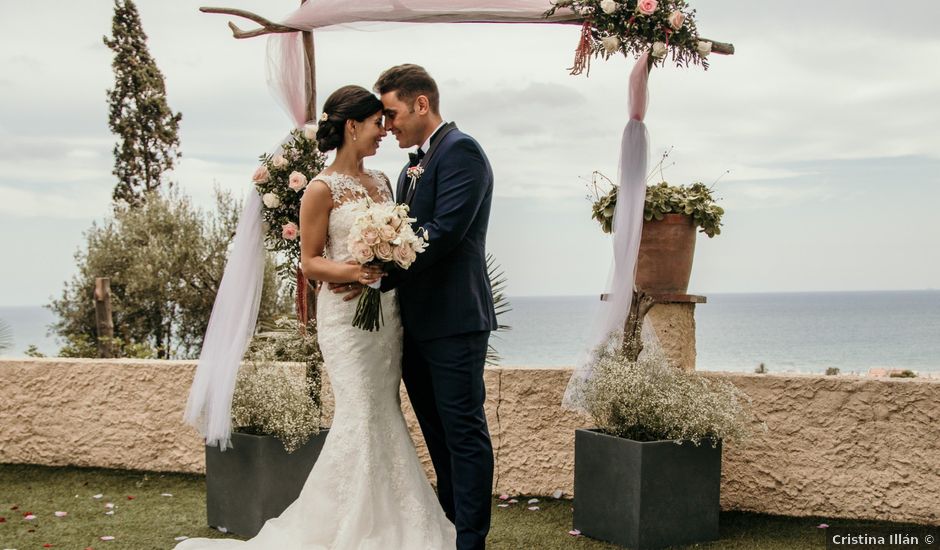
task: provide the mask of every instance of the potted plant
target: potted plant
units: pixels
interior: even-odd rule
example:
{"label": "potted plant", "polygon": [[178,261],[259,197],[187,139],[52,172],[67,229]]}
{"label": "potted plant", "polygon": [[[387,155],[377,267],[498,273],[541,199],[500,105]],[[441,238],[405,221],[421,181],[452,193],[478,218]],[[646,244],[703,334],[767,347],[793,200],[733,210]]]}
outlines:
{"label": "potted plant", "polygon": [[718,537],[719,503],[722,441],[744,439],[753,425],[753,419],[747,409],[750,399],[730,383],[707,378],[698,373],[683,371],[670,365],[660,350],[649,350],[637,360],[632,360],[621,350],[609,346],[597,354],[594,376],[579,386],[579,399],[594,421],[596,429],[577,429],[575,439],[574,527],[587,536],[634,548],[647,549],[714,540]]}
{"label": "potted plant", "polygon": [[[207,519],[210,526],[249,537],[256,535],[266,520],[280,515],[298,496],[321,450],[328,431],[320,428],[321,406],[321,357],[316,341],[315,325],[311,321],[305,331],[297,331],[296,322],[283,319],[277,322],[277,330],[257,335],[249,347],[245,362],[238,374],[232,405],[232,447],[223,452],[217,447],[206,446]],[[299,372],[297,363],[305,363],[305,372]]]}
{"label": "potted plant", "polygon": [[[665,294],[685,294],[688,288],[696,239],[696,229],[710,237],[720,234],[721,220],[724,210],[718,205],[711,188],[700,182],[678,186],[662,181],[657,184],[647,186],[644,210],[644,223],[639,251],[635,286],[640,290],[652,295]],[[603,231],[610,234],[619,188],[599,172],[594,173],[592,218],[599,222]],[[598,178],[602,178],[610,188],[605,193],[598,184]]]}

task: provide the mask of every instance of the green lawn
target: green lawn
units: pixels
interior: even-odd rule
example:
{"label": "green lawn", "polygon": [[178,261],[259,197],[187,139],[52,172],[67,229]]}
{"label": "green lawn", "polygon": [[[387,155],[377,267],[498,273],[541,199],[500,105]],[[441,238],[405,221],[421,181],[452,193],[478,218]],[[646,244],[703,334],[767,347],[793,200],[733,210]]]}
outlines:
{"label": "green lawn", "polygon": [[[0,550],[13,549],[21,550],[46,548],[93,549],[163,550],[174,546],[176,537],[186,536],[219,537],[226,536],[205,526],[205,488],[203,476],[99,469],[65,468],[0,464]],[[518,497],[519,502],[500,509],[494,499],[493,522],[488,548],[536,550],[571,549],[607,549],[618,547],[582,537],[570,536],[572,510],[570,501],[539,498],[539,510],[530,512],[526,498]],[[790,518],[726,511],[721,516],[721,540],[693,548],[748,550],[773,550],[818,549],[825,547],[818,525],[822,522],[835,523],[818,518]],[[890,529],[893,524],[869,522],[865,524]],[[102,541],[103,536],[115,537],[113,541]],[[29,511],[36,519],[24,519]],[[68,514],[57,518],[56,511]]]}

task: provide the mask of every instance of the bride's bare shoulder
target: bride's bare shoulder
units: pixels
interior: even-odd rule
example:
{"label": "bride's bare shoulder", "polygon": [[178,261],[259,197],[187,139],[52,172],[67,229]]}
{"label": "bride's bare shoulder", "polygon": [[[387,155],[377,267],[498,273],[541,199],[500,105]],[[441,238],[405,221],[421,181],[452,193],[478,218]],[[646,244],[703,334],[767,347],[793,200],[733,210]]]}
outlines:
{"label": "bride's bare shoulder", "polygon": [[303,191],[301,199],[301,206],[310,205],[324,206],[327,208],[331,208],[333,204],[333,192],[329,184],[318,176],[310,181]]}

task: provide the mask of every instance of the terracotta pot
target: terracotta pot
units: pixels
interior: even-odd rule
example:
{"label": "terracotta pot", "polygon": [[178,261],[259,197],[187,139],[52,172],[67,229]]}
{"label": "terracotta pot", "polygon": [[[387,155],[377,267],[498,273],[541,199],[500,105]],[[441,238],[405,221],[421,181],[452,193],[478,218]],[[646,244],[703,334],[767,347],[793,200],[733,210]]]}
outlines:
{"label": "terracotta pot", "polygon": [[682,214],[666,214],[662,220],[645,221],[639,250],[636,283],[637,288],[649,294],[686,294],[689,283],[696,239],[696,229],[690,216]]}

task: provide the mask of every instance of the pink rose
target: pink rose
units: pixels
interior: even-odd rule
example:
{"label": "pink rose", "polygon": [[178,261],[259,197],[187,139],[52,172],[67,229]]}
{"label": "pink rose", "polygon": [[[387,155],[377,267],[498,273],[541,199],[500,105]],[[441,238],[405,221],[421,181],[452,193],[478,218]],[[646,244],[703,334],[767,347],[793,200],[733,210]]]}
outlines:
{"label": "pink rose", "polygon": [[377,244],[381,241],[380,235],[378,229],[370,226],[365,228],[362,232],[361,236],[363,241],[368,245],[373,246]]}
{"label": "pink rose", "polygon": [[266,165],[263,164],[257,168],[252,177],[252,181],[256,184],[260,184],[268,182],[270,177]]}
{"label": "pink rose", "polygon": [[287,240],[295,240],[298,235],[298,229],[297,225],[292,222],[282,225],[282,237]]}
{"label": "pink rose", "polygon": [[682,12],[677,10],[671,13],[668,19],[669,23],[674,30],[677,30],[681,28],[684,22],[685,16]]}
{"label": "pink rose", "polygon": [[637,10],[640,14],[645,15],[651,15],[655,12],[658,5],[657,0],[639,0],[637,6]]}
{"label": "pink rose", "polygon": [[306,186],[307,182],[307,178],[302,173],[294,171],[290,174],[288,186],[293,190],[298,192]]}
{"label": "pink rose", "polygon": [[381,242],[374,247],[375,256],[384,261],[391,261],[393,256],[393,250],[391,244],[387,242]]}
{"label": "pink rose", "polygon": [[374,256],[372,248],[361,240],[356,240],[351,242],[350,243],[348,249],[349,252],[355,260],[361,264],[364,264],[373,260]]}
{"label": "pink rose", "polygon": [[416,258],[416,253],[413,247],[407,244],[402,244],[394,249],[393,254],[393,259],[402,269],[408,269],[415,260]]}
{"label": "pink rose", "polygon": [[384,225],[379,228],[379,234],[382,240],[387,242],[391,241],[396,238],[397,234],[394,228],[390,225]]}

